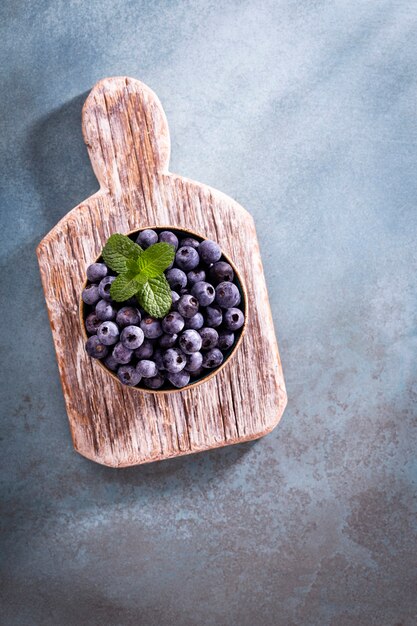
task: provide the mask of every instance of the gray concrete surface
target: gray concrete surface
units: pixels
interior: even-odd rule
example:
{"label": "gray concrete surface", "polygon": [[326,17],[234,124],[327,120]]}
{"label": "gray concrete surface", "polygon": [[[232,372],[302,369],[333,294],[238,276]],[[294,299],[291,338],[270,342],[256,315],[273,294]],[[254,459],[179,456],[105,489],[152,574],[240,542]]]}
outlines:
{"label": "gray concrete surface", "polygon": [[[5,625],[78,626],[414,626],[417,622],[416,474],[416,385],[417,85],[417,4],[399,0],[191,2],[3,0],[0,11],[1,131],[1,351],[2,605],[0,622]],[[248,207],[256,220],[289,393],[289,404],[279,428],[259,442],[163,463],[117,471],[95,465],[73,452],[34,250],[40,239],[67,211],[97,189],[80,133],[80,109],[90,87],[102,76],[128,74],[149,84],[160,95],[173,133],[171,170],[218,187]]]}

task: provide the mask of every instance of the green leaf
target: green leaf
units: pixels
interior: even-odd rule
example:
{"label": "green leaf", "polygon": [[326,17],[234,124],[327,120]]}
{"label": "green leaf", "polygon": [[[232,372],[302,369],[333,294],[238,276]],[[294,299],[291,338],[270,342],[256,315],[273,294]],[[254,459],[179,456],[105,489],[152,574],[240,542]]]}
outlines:
{"label": "green leaf", "polygon": [[140,280],[137,273],[129,271],[116,277],[116,278],[112,283],[110,289],[110,295],[115,302],[123,302],[136,294],[143,286],[143,281]]}
{"label": "green leaf", "polygon": [[161,274],[154,278],[150,278],[143,286],[139,292],[138,296],[138,300],[141,306],[153,317],[159,318],[165,316],[169,311],[171,307],[172,301],[171,289],[167,280],[164,274]]}
{"label": "green leaf", "polygon": [[162,274],[167,267],[171,264],[174,259],[175,253],[175,248],[170,244],[164,242],[162,243],[156,243],[145,250],[140,256],[138,260],[138,266],[141,272],[145,274],[148,279],[155,278]]}
{"label": "green leaf", "polygon": [[121,234],[112,234],[103,249],[102,254],[104,261],[110,268],[119,273],[125,272],[127,269],[127,260],[137,260],[143,252],[142,248],[125,235]]}

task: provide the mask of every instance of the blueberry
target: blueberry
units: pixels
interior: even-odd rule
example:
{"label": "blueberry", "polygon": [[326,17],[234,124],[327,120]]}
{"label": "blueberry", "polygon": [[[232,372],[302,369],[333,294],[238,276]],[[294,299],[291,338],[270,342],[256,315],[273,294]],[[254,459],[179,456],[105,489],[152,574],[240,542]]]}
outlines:
{"label": "blueberry", "polygon": [[139,311],[136,307],[130,306],[123,306],[117,313],[116,322],[120,327],[124,327],[130,325],[138,325],[141,320],[141,315]]}
{"label": "blueberry", "polygon": [[91,357],[97,359],[102,359],[106,357],[108,353],[108,347],[101,343],[97,335],[93,335],[89,337],[85,345],[86,353]]}
{"label": "blueberry", "polygon": [[174,333],[175,334],[163,334],[159,339],[159,346],[164,349],[168,349],[169,348],[174,347],[178,337],[178,334]]}
{"label": "blueberry", "polygon": [[98,282],[102,280],[107,274],[108,270],[107,266],[103,263],[94,263],[89,265],[87,269],[87,277],[89,281],[94,282]]}
{"label": "blueberry", "polygon": [[156,363],[158,370],[162,370],[166,368],[164,368],[163,357],[164,352],[159,348],[154,349],[153,360]]}
{"label": "blueberry", "polygon": [[102,322],[97,331],[97,335],[100,341],[105,345],[112,345],[118,342],[119,338],[119,328],[113,321],[109,321]]}
{"label": "blueberry", "polygon": [[207,307],[205,312],[206,322],[207,326],[212,327],[219,327],[223,320],[223,314],[221,308],[217,305]]}
{"label": "blueberry", "polygon": [[201,258],[205,263],[210,264],[215,262],[219,260],[221,256],[221,250],[219,245],[215,242],[211,240],[205,240],[199,244],[199,254]]}
{"label": "blueberry", "polygon": [[218,339],[218,335],[217,331],[213,328],[208,327],[204,327],[198,331],[201,337],[202,341],[202,347],[205,351],[213,348],[217,345]]}
{"label": "blueberry", "polygon": [[113,305],[105,300],[100,300],[97,304],[95,308],[95,312],[98,318],[102,321],[106,321],[113,320],[116,316],[116,310]]}
{"label": "blueberry", "polygon": [[189,289],[186,287],[181,289],[180,290],[180,296],[185,295],[190,293]]}
{"label": "blueberry", "polygon": [[186,360],[186,365],[185,369],[190,372],[194,372],[200,368],[202,366],[203,356],[201,352],[198,351],[187,355]]}
{"label": "blueberry", "polygon": [[111,285],[113,281],[114,281],[116,277],[114,276],[106,276],[106,277],[102,279],[98,286],[99,293],[101,298],[105,300],[109,301],[111,300],[110,291]]}
{"label": "blueberry", "polygon": [[172,290],[178,291],[182,288],[186,286],[187,282],[187,276],[181,269],[177,268],[171,268],[166,273],[166,277],[169,284]]}
{"label": "blueberry", "polygon": [[180,297],[177,306],[178,312],[185,318],[190,318],[194,316],[198,312],[199,304],[196,298],[190,294],[185,294]]}
{"label": "blueberry", "polygon": [[217,348],[213,348],[206,353],[203,357],[203,362],[202,364],[204,368],[214,368],[219,366],[223,361],[223,355],[221,351]]}
{"label": "blueberry", "polygon": [[142,379],[145,386],[149,388],[154,390],[158,389],[164,384],[165,380],[164,376],[159,372],[155,377]]}
{"label": "blueberry", "polygon": [[137,326],[131,325],[124,328],[121,333],[120,338],[122,344],[127,348],[131,350],[135,350],[141,346],[144,340],[144,333],[142,329]]}
{"label": "blueberry", "polygon": [[114,358],[112,354],[110,354],[105,358],[104,363],[109,370],[115,371],[118,369],[119,365],[119,364]]}
{"label": "blueberry", "polygon": [[167,377],[168,379],[175,387],[180,388],[184,387],[189,383],[190,379],[190,374],[184,370],[176,373],[168,373]]}
{"label": "blueberry", "polygon": [[165,333],[170,334],[174,334],[178,333],[182,331],[184,327],[184,319],[181,314],[175,311],[170,311],[172,312],[168,313],[162,321],[162,328]]}
{"label": "blueberry", "polygon": [[151,339],[156,338],[162,335],[163,331],[160,322],[156,319],[152,317],[148,316],[141,320],[140,326],[146,338]]}
{"label": "blueberry", "polygon": [[113,350],[112,355],[115,361],[120,364],[125,364],[129,363],[131,359],[134,351],[126,347],[120,342],[115,345]]}
{"label": "blueberry", "polygon": [[136,243],[144,249],[145,249],[158,242],[158,235],[154,230],[150,229],[146,229],[141,231],[136,239]]}
{"label": "blueberry", "polygon": [[180,298],[180,295],[175,291],[171,291],[172,303],[171,307],[175,312],[177,309],[178,302]]}
{"label": "blueberry", "polygon": [[146,378],[151,378],[157,375],[158,369],[155,362],[151,360],[145,360],[141,360],[137,363],[136,368],[137,372],[139,373],[141,377]]}
{"label": "blueberry", "polygon": [[230,331],[226,330],[227,331],[223,331],[219,332],[219,337],[217,347],[222,350],[226,350],[230,348],[234,343],[235,339],[234,333]]}
{"label": "blueberry", "polygon": [[189,246],[185,246],[178,249],[175,256],[175,260],[176,264],[179,268],[188,272],[189,271],[195,269],[198,265],[200,261],[199,255],[197,251],[193,247]]}
{"label": "blueberry", "polygon": [[198,301],[201,306],[206,306],[210,305],[213,301],[215,297],[215,290],[213,286],[209,283],[202,281],[195,283],[191,290],[191,293]]}
{"label": "blueberry", "polygon": [[97,316],[94,312],[92,312],[86,317],[85,322],[86,329],[88,333],[92,334],[96,334],[98,328],[102,322]]}
{"label": "blueberry", "polygon": [[139,359],[147,359],[151,357],[153,355],[154,349],[153,345],[149,339],[144,339],[144,341],[141,346],[134,351],[135,356]]}
{"label": "blueberry", "polygon": [[163,363],[164,367],[168,372],[172,373],[176,373],[181,371],[185,367],[186,363],[186,358],[184,354],[180,350],[176,348],[169,348],[163,355]]}
{"label": "blueberry", "polygon": [[189,246],[190,246],[196,249],[199,247],[200,243],[199,241],[194,238],[190,237],[186,237],[186,238],[181,239],[180,243],[180,247]]}
{"label": "blueberry", "polygon": [[159,242],[164,242],[170,244],[174,246],[175,250],[177,250],[178,246],[178,239],[175,234],[170,231],[164,231],[160,233],[159,238]]}
{"label": "blueberry", "polygon": [[88,284],[82,292],[82,299],[85,304],[89,305],[93,305],[98,302],[100,298],[99,289],[96,284]]}
{"label": "blueberry", "polygon": [[180,349],[186,354],[190,354],[196,352],[200,350],[202,346],[202,339],[200,335],[197,331],[193,329],[189,329],[184,331],[180,336],[178,341]]}
{"label": "blueberry", "polygon": [[191,270],[187,275],[188,286],[191,288],[192,286],[198,282],[207,280],[206,279],[206,273],[203,269],[197,270]]}
{"label": "blueberry", "polygon": [[134,386],[138,384],[141,380],[141,376],[139,372],[133,366],[129,365],[123,365],[117,370],[117,375],[120,381],[124,384],[130,386]]}
{"label": "blueberry", "polygon": [[202,368],[204,367],[201,367],[192,372],[190,372],[193,379],[196,379],[203,375],[206,375],[206,371]]}
{"label": "blueberry", "polygon": [[229,263],[222,261],[217,261],[210,269],[210,276],[212,280],[217,286],[220,282],[229,281],[233,281],[234,273],[233,269]]}
{"label": "blueberry", "polygon": [[185,320],[185,324],[184,328],[187,329],[192,329],[197,330],[203,327],[204,323],[204,319],[202,314],[198,311],[194,316]]}
{"label": "blueberry", "polygon": [[242,327],[244,323],[244,316],[243,312],[239,309],[235,308],[230,308],[225,312],[224,319],[225,325],[227,329],[234,331]]}
{"label": "blueberry", "polygon": [[240,296],[239,291],[236,285],[231,282],[225,281],[216,286],[216,300],[217,304],[223,308],[230,308],[235,306],[239,302]]}

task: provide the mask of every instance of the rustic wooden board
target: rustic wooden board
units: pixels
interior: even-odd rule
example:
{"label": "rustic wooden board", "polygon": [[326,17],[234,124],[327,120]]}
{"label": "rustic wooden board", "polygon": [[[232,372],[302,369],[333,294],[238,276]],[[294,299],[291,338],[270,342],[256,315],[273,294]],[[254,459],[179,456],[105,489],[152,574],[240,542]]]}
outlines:
{"label": "rustic wooden board", "polygon": [[[143,83],[127,77],[107,78],[95,85],[84,104],[82,128],[92,165],[101,189],[67,214],[39,244],[37,252],[74,446],[77,451],[88,458],[108,466],[121,467],[159,460],[258,438],[266,434],[276,426],[286,406],[286,392],[253,219],[246,210],[226,195],[212,188],[168,172],[170,145],[168,125],[161,105],[155,94]],[[86,355],[79,319],[79,300],[87,266],[98,257],[108,237],[115,232],[126,233],[149,225],[176,226],[192,230],[217,241],[239,269],[248,293],[249,317],[245,335],[235,354],[218,374],[195,388],[167,394],[140,391],[123,386],[113,379],[101,366]]]}

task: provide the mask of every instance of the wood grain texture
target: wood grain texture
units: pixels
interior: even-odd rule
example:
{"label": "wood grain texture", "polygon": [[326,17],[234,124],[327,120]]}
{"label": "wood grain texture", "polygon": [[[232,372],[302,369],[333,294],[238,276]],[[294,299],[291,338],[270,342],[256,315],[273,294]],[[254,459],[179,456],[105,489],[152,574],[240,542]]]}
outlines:
{"label": "wood grain texture", "polygon": [[[100,190],[67,214],[39,244],[37,252],[74,446],[79,453],[97,462],[114,467],[130,466],[259,438],[272,430],[278,422],[286,405],[286,392],[253,219],[246,210],[226,195],[212,188],[168,172],[170,145],[168,125],[161,105],[155,94],[141,82],[127,77],[103,79],[93,88],[83,108],[83,133],[94,171],[100,183]],[[234,355],[217,375],[195,388],[170,394],[143,392],[123,386],[116,381],[85,353],[79,318],[79,300],[87,266],[97,258],[109,236],[115,232],[126,233],[149,225],[174,226],[192,230],[216,241],[238,267],[247,290],[249,309],[248,323],[244,338]]]}

